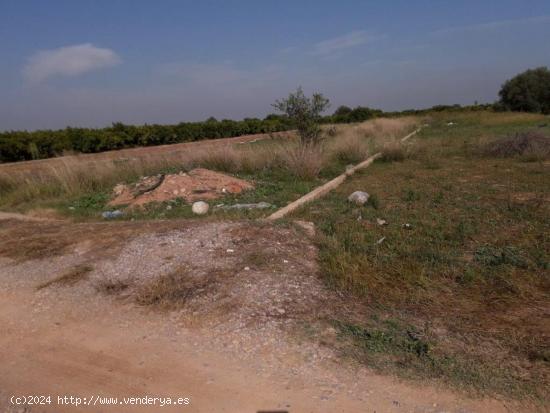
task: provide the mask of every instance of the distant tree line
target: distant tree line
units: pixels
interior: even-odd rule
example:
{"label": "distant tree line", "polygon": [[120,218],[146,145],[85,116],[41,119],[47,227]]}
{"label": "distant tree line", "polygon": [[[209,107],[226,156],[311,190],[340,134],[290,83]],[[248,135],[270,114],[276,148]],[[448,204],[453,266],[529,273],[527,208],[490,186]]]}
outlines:
{"label": "distant tree line", "polygon": [[[249,118],[239,121],[225,119],[220,121],[210,118],[202,122],[184,122],[172,125],[128,125],[118,122],[107,128],[79,128],[69,127],[59,130],[11,131],[0,133],[0,162],[11,162],[47,158],[61,155],[66,152],[91,153],[143,146],[150,146],[240,136],[249,134],[270,133],[295,129],[296,125],[286,115],[270,114],[263,119]],[[325,124],[362,122],[377,117],[395,117],[413,115],[421,115],[436,112],[482,111],[487,110],[499,111],[508,109],[500,102],[493,104],[478,104],[466,106],[456,105],[439,105],[424,109],[414,109],[392,112],[388,112],[361,106],[353,108],[340,105],[332,115],[319,117],[319,123]]]}
{"label": "distant tree line", "polygon": [[[150,146],[239,136],[251,134],[270,133],[294,129],[296,126],[286,115],[270,114],[263,119],[249,118],[239,121],[225,119],[220,121],[212,118],[202,122],[184,122],[172,125],[128,125],[118,122],[107,128],[79,128],[69,127],[59,130],[11,131],[0,133],[0,162],[11,162],[55,157],[67,152],[90,153],[143,146]],[[455,110],[484,110],[492,105],[477,105],[473,107],[463,107],[459,105],[437,106],[429,109],[394,112],[384,112],[380,110],[359,106],[352,109],[346,106],[341,106],[331,115],[320,117],[319,122],[325,124],[362,122],[379,116],[397,116],[423,114],[432,111]]]}
{"label": "distant tree line", "polygon": [[109,127],[103,128],[76,128],[70,127],[60,130],[12,131],[0,133],[0,162],[7,162],[54,157],[68,151],[84,153],[91,153],[142,146],[150,146],[231,137],[252,134],[277,132],[291,129],[291,125],[285,117],[276,115],[270,115],[264,119],[248,118],[240,121],[226,120],[219,121],[213,118],[203,122],[185,122],[173,125],[144,125],[138,126],[128,125],[118,122]]}

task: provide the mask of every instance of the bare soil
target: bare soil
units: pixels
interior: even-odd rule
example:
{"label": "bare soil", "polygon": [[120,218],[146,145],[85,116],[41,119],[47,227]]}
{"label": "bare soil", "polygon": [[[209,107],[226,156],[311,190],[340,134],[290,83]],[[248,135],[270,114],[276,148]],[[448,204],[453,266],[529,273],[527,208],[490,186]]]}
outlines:
{"label": "bare soil", "polygon": [[[326,326],[320,337],[307,335],[308,328],[334,311],[345,311],[349,303],[324,287],[317,274],[316,249],[301,229],[288,226],[235,222],[231,223],[175,221],[75,223],[60,221],[24,221],[12,216],[0,220],[0,364],[0,411],[53,412],[96,411],[104,412],[139,411],[250,412],[273,410],[296,412],[483,412],[531,411],[533,406],[520,406],[503,400],[473,399],[426,382],[413,384],[373,373],[364,367],[343,362],[323,341],[335,340],[334,331]],[[188,407],[120,406],[37,406],[25,409],[11,407],[6,399],[11,395],[45,394],[90,397],[97,395],[117,397],[150,396],[190,397],[192,403]],[[182,289],[182,294],[166,295],[158,285],[159,280],[173,279],[175,273],[185,286],[196,286],[192,293]],[[85,265],[86,277],[72,278],[70,283],[49,282]],[[143,291],[152,288],[164,301],[140,301]]]}

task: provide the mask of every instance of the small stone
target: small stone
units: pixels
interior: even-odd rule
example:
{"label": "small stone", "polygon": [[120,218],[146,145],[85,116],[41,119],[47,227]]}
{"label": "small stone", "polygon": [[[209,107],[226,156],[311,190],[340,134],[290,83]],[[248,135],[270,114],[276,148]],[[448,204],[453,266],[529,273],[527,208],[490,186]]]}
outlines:
{"label": "small stone", "polygon": [[367,203],[368,200],[370,196],[368,193],[361,191],[355,191],[348,197],[348,201],[356,204],[360,206],[362,206]]}
{"label": "small stone", "polygon": [[376,221],[378,225],[383,226],[383,225],[387,225],[387,221],[385,219],[377,218]]}
{"label": "small stone", "polygon": [[166,210],[171,210],[172,208],[172,206],[171,205],[167,205],[166,208]]}
{"label": "small stone", "polygon": [[298,220],[297,220],[293,222],[304,230],[304,231],[308,237],[314,237],[315,235],[315,225],[313,222]]}
{"label": "small stone", "polygon": [[120,217],[123,215],[123,211],[119,210],[116,210],[112,211],[106,211],[102,212],[102,217],[105,219],[111,219]]}
{"label": "small stone", "polygon": [[203,215],[207,213],[209,209],[209,205],[206,202],[202,201],[198,201],[192,204],[192,212],[198,215]]}

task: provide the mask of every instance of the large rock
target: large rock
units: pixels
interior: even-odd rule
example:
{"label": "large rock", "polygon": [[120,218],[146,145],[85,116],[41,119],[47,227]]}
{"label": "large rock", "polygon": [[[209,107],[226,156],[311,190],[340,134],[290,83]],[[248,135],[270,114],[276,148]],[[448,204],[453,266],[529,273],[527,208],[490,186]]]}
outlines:
{"label": "large rock", "polygon": [[197,201],[192,204],[192,212],[198,215],[203,215],[207,213],[209,209],[209,204],[203,201]]}
{"label": "large rock", "polygon": [[361,206],[368,202],[368,200],[370,196],[368,193],[361,191],[355,191],[348,197],[348,201],[356,204],[360,206]]}

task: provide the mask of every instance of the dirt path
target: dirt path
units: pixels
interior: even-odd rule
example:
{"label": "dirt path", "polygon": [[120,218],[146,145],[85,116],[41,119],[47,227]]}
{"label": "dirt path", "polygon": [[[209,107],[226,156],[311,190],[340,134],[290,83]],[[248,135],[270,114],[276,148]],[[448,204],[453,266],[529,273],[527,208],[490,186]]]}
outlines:
{"label": "dirt path", "polygon": [[[0,228],[4,235],[17,233],[21,242],[14,251],[0,241],[0,328],[0,412],[137,412],[254,412],[265,410],[296,412],[493,412],[520,411],[519,407],[495,400],[472,400],[432,385],[402,383],[393,378],[376,375],[364,368],[347,365],[330,353],[308,342],[295,341],[288,332],[294,315],[314,306],[312,300],[322,301],[324,292],[314,276],[307,276],[301,270],[311,271],[302,238],[295,246],[285,228],[253,227],[248,224],[212,224],[186,227],[184,222],[157,224],[146,230],[151,233],[138,236],[128,228],[138,228],[139,223],[108,224],[77,228],[78,240],[45,258],[15,255],[30,241],[37,249],[39,239],[30,235],[37,231],[46,237],[62,238],[73,224],[25,222],[11,222]],[[171,254],[179,250],[187,265],[211,262],[219,273],[218,290],[189,301],[190,315],[184,311],[157,311],[135,305],[131,300],[98,294],[92,285],[103,277],[132,276],[136,272],[135,282],[149,276],[150,268],[157,267],[164,254]],[[91,406],[57,405],[57,396],[72,396],[84,398],[107,397],[153,397],[190,398],[190,405],[166,406]],[[50,287],[39,290],[35,287],[59,270],[95,257],[93,277],[75,285]],[[228,253],[228,245],[246,255],[259,245],[263,251],[272,246],[270,272],[260,265],[228,276],[223,269],[241,266],[241,262]],[[22,409],[9,406],[9,395],[52,395],[52,405]],[[107,233],[128,234],[128,239],[116,238],[121,247],[113,254],[104,255],[90,245],[108,237]],[[271,309],[284,304],[288,318],[274,317]],[[192,245],[213,239],[211,254]],[[214,311],[221,300],[225,314]],[[86,238],[93,232],[96,238]]]}
{"label": "dirt path", "polygon": [[[93,395],[127,397],[148,395],[162,397],[189,397],[192,403],[187,407],[144,407],[140,411],[247,412],[262,410],[286,410],[294,412],[398,412],[402,411],[431,412],[455,411],[460,412],[497,412],[506,410],[500,402],[462,400],[454,395],[431,387],[417,388],[397,383],[392,380],[362,372],[355,377],[356,383],[348,383],[360,396],[352,396],[344,389],[338,392],[317,387],[314,382],[308,383],[307,377],[294,376],[286,372],[270,372],[267,378],[249,365],[203,348],[201,333],[178,329],[162,318],[151,314],[135,313],[131,308],[104,303],[83,309],[65,302],[52,303],[37,310],[29,293],[1,293],[0,308],[0,325],[3,332],[0,342],[0,362],[3,372],[0,376],[0,386],[6,395],[36,394],[71,395],[89,398]],[[62,412],[85,411],[101,412],[136,411],[136,407],[61,406],[54,404],[29,411]]]}

